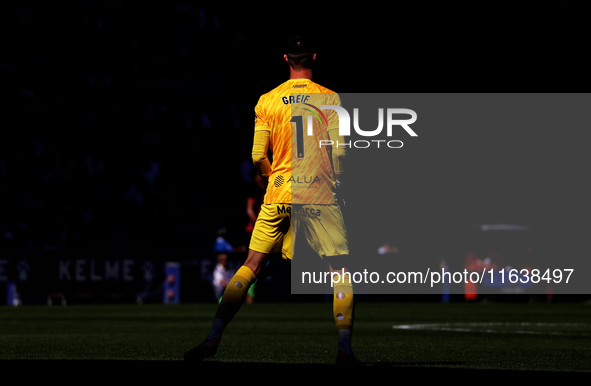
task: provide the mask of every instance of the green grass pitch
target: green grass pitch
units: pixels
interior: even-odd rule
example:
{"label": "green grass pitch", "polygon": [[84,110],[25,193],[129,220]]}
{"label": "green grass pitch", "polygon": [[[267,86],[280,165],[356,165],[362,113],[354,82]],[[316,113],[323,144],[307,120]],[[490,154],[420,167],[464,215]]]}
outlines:
{"label": "green grass pitch", "polygon": [[[470,371],[531,372],[536,374],[567,373],[589,374],[591,370],[591,305],[587,304],[427,303],[364,303],[360,300],[356,306],[353,346],[357,356],[375,371],[413,371],[417,374],[439,370]],[[0,364],[53,363],[100,363],[104,361],[162,366],[182,364],[182,354],[197,344],[207,335],[216,309],[216,304],[193,304],[171,305],[145,305],[29,306],[0,308]],[[318,366],[332,369],[336,354],[337,335],[334,326],[331,303],[262,303],[243,306],[234,320],[227,328],[217,355],[200,365],[213,368],[239,366]]]}

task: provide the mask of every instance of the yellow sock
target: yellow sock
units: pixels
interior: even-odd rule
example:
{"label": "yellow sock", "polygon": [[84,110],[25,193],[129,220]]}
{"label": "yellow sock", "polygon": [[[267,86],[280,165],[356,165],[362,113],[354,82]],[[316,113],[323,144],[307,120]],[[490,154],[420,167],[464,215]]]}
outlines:
{"label": "yellow sock", "polygon": [[352,330],[354,313],[353,288],[349,274],[343,274],[341,277],[339,282],[334,285],[334,298],[333,309],[335,322],[337,330],[345,329]]}
{"label": "yellow sock", "polygon": [[230,322],[243,303],[250,286],[256,279],[255,274],[247,266],[242,266],[235,274],[228,284],[224,292],[216,313],[215,318],[224,320],[226,323]]}

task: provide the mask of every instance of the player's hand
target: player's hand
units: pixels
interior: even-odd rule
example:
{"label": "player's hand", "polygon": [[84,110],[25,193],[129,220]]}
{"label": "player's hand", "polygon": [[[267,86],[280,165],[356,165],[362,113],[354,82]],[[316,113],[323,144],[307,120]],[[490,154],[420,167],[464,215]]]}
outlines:
{"label": "player's hand", "polygon": [[342,182],[340,182],[337,178],[336,183],[336,194],[337,202],[343,209],[346,205],[346,191]]}

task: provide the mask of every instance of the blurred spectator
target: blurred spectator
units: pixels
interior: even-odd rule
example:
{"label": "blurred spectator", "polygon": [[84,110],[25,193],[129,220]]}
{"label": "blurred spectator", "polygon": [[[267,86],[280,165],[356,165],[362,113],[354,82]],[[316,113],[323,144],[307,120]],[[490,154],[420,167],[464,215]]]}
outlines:
{"label": "blurred spectator", "polygon": [[[464,267],[469,273],[474,271],[481,272],[482,270],[483,264],[482,260],[477,257],[477,255],[472,252],[468,252],[465,257],[464,263]],[[467,280],[464,284],[464,296],[465,300],[470,301],[476,300],[478,297],[478,293],[477,284]]]}
{"label": "blurred spectator", "polygon": [[477,272],[481,272],[482,270],[483,262],[476,254],[472,252],[468,252],[465,256],[464,263],[464,268],[470,272],[476,271]]}
{"label": "blurred spectator", "polygon": [[263,203],[266,190],[266,186],[264,182],[260,176],[255,172],[254,181],[249,184],[250,189],[249,190],[247,199],[246,212],[248,218],[248,222],[245,228],[246,233],[251,234],[254,228],[254,225],[260,211],[261,206]]}
{"label": "blurred spectator", "polygon": [[381,255],[397,255],[399,252],[399,248],[396,246],[391,246],[390,243],[386,242],[386,243],[379,247],[378,250],[378,254]]}
{"label": "blurred spectator", "polygon": [[226,228],[220,228],[217,232],[217,236],[214,243],[213,250],[216,254],[236,252],[242,252],[246,251],[246,246],[234,247],[227,241],[225,237],[227,232]]}
{"label": "blurred spectator", "polygon": [[219,253],[217,256],[217,263],[214,270],[213,274],[213,278],[212,282],[214,290],[214,295],[216,299],[221,299],[224,291],[228,283],[236,272],[228,270],[228,257],[226,253]]}

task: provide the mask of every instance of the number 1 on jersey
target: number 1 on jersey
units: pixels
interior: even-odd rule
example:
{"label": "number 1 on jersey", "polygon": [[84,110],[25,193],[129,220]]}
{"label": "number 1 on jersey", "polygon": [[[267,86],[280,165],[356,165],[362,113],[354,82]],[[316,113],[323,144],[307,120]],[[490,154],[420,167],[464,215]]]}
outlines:
{"label": "number 1 on jersey", "polygon": [[302,159],[305,157],[304,140],[304,134],[303,115],[296,115],[291,118],[290,122],[296,125],[295,129],[296,135],[296,147],[297,159]]}

